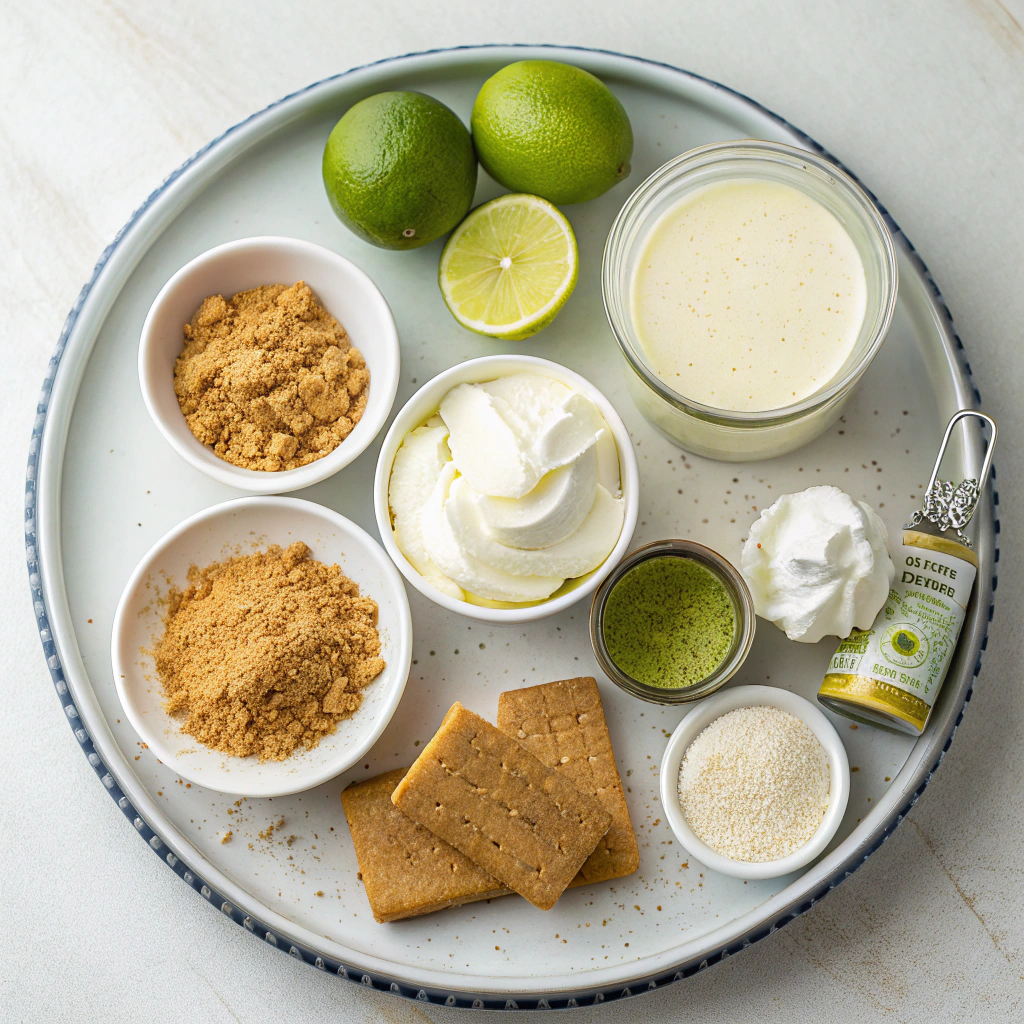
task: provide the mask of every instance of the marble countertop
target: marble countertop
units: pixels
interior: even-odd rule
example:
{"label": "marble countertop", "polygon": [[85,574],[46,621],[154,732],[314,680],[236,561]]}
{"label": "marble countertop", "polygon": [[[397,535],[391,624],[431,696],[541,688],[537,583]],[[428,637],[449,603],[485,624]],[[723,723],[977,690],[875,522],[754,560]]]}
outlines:
{"label": "marble countertop", "polygon": [[1024,690],[1020,682],[1024,590],[1018,550],[1024,467],[1021,445],[1024,299],[1024,1],[1016,0],[905,0],[901,3],[825,0],[719,0],[712,4],[664,0],[485,3],[382,0],[367,5],[311,0],[305,3],[95,0],[0,4],[0,263],[5,294],[0,313],[6,368],[1,374],[0,494],[6,527],[0,535],[0,585],[9,596],[0,623],[0,672],[7,710],[0,718],[0,963],[0,1016],[9,1021],[104,1020],[456,1022],[457,1011],[412,1004],[339,982],[255,942],[189,891],[137,839],[84,760],[55,700],[35,632],[25,574],[22,530],[23,471],[36,394],[63,320],[101,250],[151,189],[189,155],[237,120],[315,79],[385,56],[454,44],[515,41],[570,43],[633,53],[686,68],[746,92],[809,133],[869,184],[920,251],[950,306],[988,411],[1000,421],[999,479],[1002,555],[995,619],[982,673],[953,747],[921,801],[880,851],[832,895],[778,934],[689,981],[643,997],[575,1013],[580,1021],[1013,1021],[1024,1017]]}

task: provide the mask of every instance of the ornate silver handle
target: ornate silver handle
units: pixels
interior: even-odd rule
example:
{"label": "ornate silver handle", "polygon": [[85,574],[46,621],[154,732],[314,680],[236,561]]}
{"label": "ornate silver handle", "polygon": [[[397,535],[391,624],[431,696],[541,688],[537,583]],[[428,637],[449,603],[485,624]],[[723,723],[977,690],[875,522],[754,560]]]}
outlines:
{"label": "ornate silver handle", "polygon": [[[959,540],[969,548],[972,542],[965,536],[964,530],[972,517],[990,471],[998,429],[996,422],[989,416],[976,410],[965,410],[954,413],[948,424],[936,458],[921,509],[915,511],[906,528],[912,528],[927,520],[943,532],[953,528]],[[976,417],[989,425],[991,433],[979,478],[966,479],[955,485],[950,481],[938,479],[939,470],[956,424],[967,417]]]}

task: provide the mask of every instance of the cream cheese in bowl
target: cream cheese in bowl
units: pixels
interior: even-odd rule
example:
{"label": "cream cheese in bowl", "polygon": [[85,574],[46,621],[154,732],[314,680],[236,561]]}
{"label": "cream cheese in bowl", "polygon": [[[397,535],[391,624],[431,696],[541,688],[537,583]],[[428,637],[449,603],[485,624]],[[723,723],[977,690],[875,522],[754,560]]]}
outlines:
{"label": "cream cheese in bowl", "polygon": [[625,505],[620,486],[618,451],[607,422],[591,398],[562,382],[534,372],[518,372],[489,381],[457,384],[442,397],[437,414],[406,435],[392,466],[388,495],[395,542],[413,567],[443,593],[457,600],[479,599],[510,604],[544,601],[567,581],[590,573],[608,559],[622,532]]}
{"label": "cream cheese in bowl", "polygon": [[453,365],[425,383],[401,407],[382,444],[374,481],[374,509],[382,544],[410,586],[435,604],[459,615],[491,623],[525,623],[557,614],[593,594],[627,552],[639,513],[639,467],[629,432],[609,399],[587,379],[556,362],[519,353],[479,357]]}

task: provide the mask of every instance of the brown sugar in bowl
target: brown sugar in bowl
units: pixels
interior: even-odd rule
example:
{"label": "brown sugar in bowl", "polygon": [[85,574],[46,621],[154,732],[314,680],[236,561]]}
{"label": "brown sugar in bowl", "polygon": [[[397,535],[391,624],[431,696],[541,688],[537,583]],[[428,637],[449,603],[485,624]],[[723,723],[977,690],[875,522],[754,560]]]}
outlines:
{"label": "brown sugar in bowl", "polygon": [[[170,445],[191,465],[220,483],[251,494],[270,494],[297,490],[326,479],[352,462],[374,440],[390,413],[397,390],[400,368],[399,340],[393,316],[384,297],[370,278],[350,261],[328,249],[297,239],[267,236],[232,241],[205,252],[181,268],[160,290],[150,309],[142,331],[138,363],[143,398],[152,419]],[[195,436],[185,419],[174,386],[174,369],[185,342],[184,328],[210,296],[229,296],[266,285],[299,283],[306,282],[322,307],[341,324],[352,345],[363,355],[369,375],[368,394],[358,422],[332,451],[304,465],[278,471],[246,468],[226,461]]]}

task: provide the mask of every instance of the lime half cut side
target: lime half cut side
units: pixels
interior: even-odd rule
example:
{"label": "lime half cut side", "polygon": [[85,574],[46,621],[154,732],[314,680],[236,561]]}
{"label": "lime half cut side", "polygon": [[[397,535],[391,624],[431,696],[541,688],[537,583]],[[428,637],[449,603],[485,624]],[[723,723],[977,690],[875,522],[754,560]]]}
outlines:
{"label": "lime half cut side", "polygon": [[439,270],[439,284],[444,299],[456,321],[471,331],[499,339],[521,340],[538,332],[553,320],[573,291],[578,275],[578,256],[576,240],[568,219],[550,202],[532,195],[510,193],[476,207],[456,228],[443,250]]}

